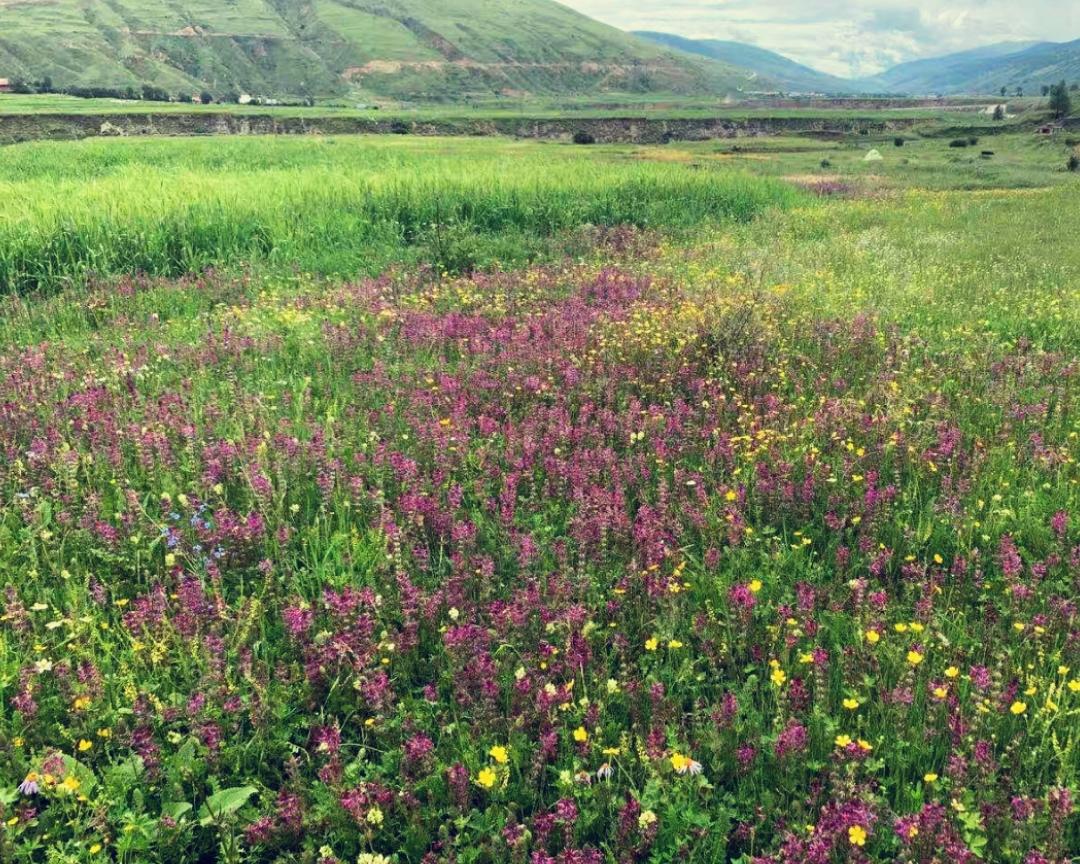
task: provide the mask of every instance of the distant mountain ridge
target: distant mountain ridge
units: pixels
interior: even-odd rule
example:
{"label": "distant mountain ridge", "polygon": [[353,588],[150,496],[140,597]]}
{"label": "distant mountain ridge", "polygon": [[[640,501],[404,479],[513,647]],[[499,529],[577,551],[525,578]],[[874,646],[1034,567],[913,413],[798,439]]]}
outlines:
{"label": "distant mountain ridge", "polygon": [[696,40],[670,34],[651,31],[634,31],[635,35],[660,45],[754,71],[771,85],[786,91],[838,94],[851,94],[860,90],[859,82],[826,74],[792,60],[778,53],[745,43],[712,39]]}
{"label": "distant mountain ridge", "polygon": [[872,78],[850,80],[824,73],[757,46],[714,39],[698,40],[657,32],[630,34],[592,19],[552,0],[183,0],[0,0],[0,80],[49,81],[55,88],[98,88],[117,93],[145,88],[187,98],[206,91],[214,98],[242,93],[284,99],[350,99],[360,102],[464,103],[495,98],[566,97],[632,102],[643,95],[658,100],[686,97],[721,99],[775,91],[836,95],[868,94],[933,95],[1015,93],[1019,87],[1029,94],[1059,80],[1080,81],[1080,40],[1068,43],[1008,43],[900,65]]}
{"label": "distant mountain ridge", "polygon": [[913,61],[891,68],[874,79],[893,92],[958,94],[962,93],[995,94],[1004,86],[1011,95],[1019,88],[1029,93],[1037,92],[1042,85],[1056,83],[1061,80],[1074,81],[1080,79],[1080,40],[1072,43],[1001,43],[941,57]]}
{"label": "distant mountain ridge", "polygon": [[918,96],[933,95],[994,95],[1004,87],[1011,96],[1019,90],[1029,94],[1038,93],[1041,87],[1061,81],[1080,82],[1080,40],[1066,43],[1040,42],[1000,43],[953,54],[902,63],[876,76],[857,79],[847,79],[825,74],[771,51],[742,43],[708,39],[696,40],[664,33],[640,32],[636,34],[657,44],[751,69],[768,77],[786,91],[828,94],[875,93]]}
{"label": "distant mountain ridge", "polygon": [[625,93],[737,95],[754,77],[752,73],[652,44],[582,15],[553,0],[184,0],[0,0],[0,79],[51,80],[57,86],[126,88],[151,85],[173,94],[236,91],[279,97],[353,97],[364,100],[465,101],[472,97]]}

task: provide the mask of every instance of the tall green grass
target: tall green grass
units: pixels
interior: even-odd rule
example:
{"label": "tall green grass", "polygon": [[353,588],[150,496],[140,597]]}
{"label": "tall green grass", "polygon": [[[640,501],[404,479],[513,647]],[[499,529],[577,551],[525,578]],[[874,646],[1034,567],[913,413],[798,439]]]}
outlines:
{"label": "tall green grass", "polygon": [[769,207],[790,205],[800,195],[784,183],[727,171],[700,171],[683,166],[630,161],[614,150],[496,141],[362,139],[242,139],[203,141],[118,141],[28,145],[15,149],[0,172],[0,293],[56,290],[90,277],[135,273],[174,276],[212,266],[262,262],[321,274],[342,275],[378,271],[394,260],[443,254],[432,238],[452,229],[472,244],[474,255],[526,256],[542,240],[583,225],[631,225],[682,229],[720,220],[747,220]]}

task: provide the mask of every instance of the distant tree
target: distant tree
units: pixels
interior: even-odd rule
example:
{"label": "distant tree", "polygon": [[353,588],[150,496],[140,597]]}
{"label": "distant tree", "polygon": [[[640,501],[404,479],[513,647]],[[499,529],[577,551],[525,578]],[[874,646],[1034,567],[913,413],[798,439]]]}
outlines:
{"label": "distant tree", "polygon": [[1067,163],[1067,169],[1071,172],[1076,172],[1080,171],[1080,156],[1074,153],[1070,157]]}
{"label": "distant tree", "polygon": [[1069,88],[1071,92],[1080,92],[1080,83],[1074,82]]}
{"label": "distant tree", "polygon": [[1045,98],[1050,94],[1051,90],[1051,86],[1044,84],[1041,88],[1041,95]]}
{"label": "distant tree", "polygon": [[200,95],[200,99],[203,104],[211,104],[213,101],[213,95],[208,91],[203,90]]}
{"label": "distant tree", "polygon": [[1053,86],[1050,90],[1050,95],[1049,108],[1058,118],[1068,116],[1072,111],[1072,102],[1066,82],[1063,80],[1058,84]]}
{"label": "distant tree", "polygon": [[56,91],[51,76],[45,75],[41,81],[39,87],[39,92],[46,93],[51,93]]}
{"label": "distant tree", "polygon": [[64,92],[74,97],[91,99],[92,98],[122,99],[126,95],[125,92],[114,88],[95,86],[83,87],[76,86],[67,88]]}
{"label": "distant tree", "polygon": [[1016,97],[1021,98],[1024,96],[1024,90],[1022,86],[1017,86],[1015,93]]}
{"label": "distant tree", "polygon": [[1000,94],[1003,99],[1007,96],[1007,87],[1003,85],[1000,89]]}
{"label": "distant tree", "polygon": [[142,85],[142,99],[148,101],[168,102],[170,99],[169,94],[161,88],[146,84]]}
{"label": "distant tree", "polygon": [[996,121],[1004,121],[1005,117],[1005,111],[1004,106],[999,104],[995,108],[993,114],[993,119]]}
{"label": "distant tree", "polygon": [[185,92],[178,95],[178,102],[189,104],[193,102],[193,98],[191,94]]}

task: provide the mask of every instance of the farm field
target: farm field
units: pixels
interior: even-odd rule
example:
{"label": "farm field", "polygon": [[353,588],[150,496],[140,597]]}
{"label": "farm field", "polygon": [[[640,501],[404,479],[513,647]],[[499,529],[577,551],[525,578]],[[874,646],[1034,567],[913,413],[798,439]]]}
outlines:
{"label": "farm field", "polygon": [[[175,113],[227,113],[240,115],[265,114],[280,116],[342,116],[378,119],[388,116],[424,120],[450,120],[468,118],[528,117],[538,119],[576,117],[615,117],[640,115],[656,119],[674,119],[779,117],[836,119],[859,118],[882,120],[917,119],[932,123],[954,123],[994,127],[994,120],[984,112],[986,100],[960,100],[930,107],[915,103],[908,107],[869,107],[862,109],[835,107],[791,107],[728,105],[712,100],[673,97],[660,101],[653,95],[640,97],[639,102],[623,96],[615,104],[567,97],[559,99],[487,100],[443,105],[390,103],[383,107],[342,100],[333,100],[312,106],[215,103],[203,104],[100,98],[83,98],[60,94],[0,94],[0,115],[42,114]],[[1024,116],[1043,107],[1040,101],[1018,99],[1010,103],[1014,114]]]}
{"label": "farm field", "polygon": [[1080,243],[1080,176],[1065,169],[1072,143],[1013,133],[954,148],[948,138],[760,139],[633,147],[486,140],[394,138],[101,140],[4,148],[0,187],[0,860],[16,862],[296,862],[326,864],[693,862],[983,862],[1068,864],[1080,850]]}

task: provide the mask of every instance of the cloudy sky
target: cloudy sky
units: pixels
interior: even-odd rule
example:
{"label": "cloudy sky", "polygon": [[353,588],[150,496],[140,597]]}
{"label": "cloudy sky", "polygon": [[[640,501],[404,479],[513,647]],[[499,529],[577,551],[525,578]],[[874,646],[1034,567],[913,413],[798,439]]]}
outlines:
{"label": "cloudy sky", "polygon": [[1001,41],[1038,40],[1066,41],[1080,37],[1080,3],[1075,0],[818,0],[561,0],[564,4],[623,29],[657,30],[697,38],[715,38],[743,41],[774,50],[825,71],[844,76],[872,74],[898,62],[953,52]]}

